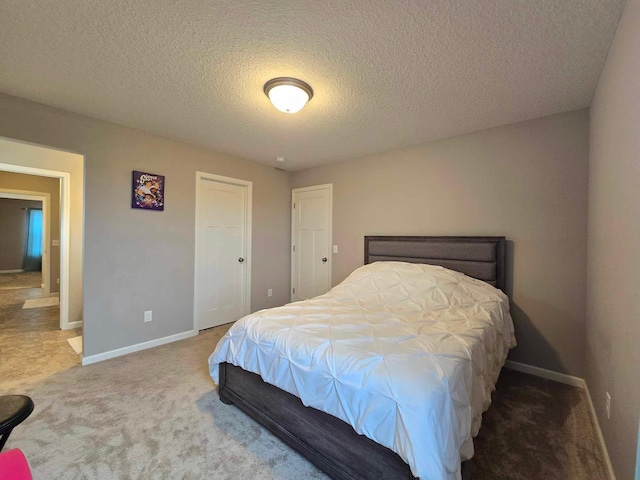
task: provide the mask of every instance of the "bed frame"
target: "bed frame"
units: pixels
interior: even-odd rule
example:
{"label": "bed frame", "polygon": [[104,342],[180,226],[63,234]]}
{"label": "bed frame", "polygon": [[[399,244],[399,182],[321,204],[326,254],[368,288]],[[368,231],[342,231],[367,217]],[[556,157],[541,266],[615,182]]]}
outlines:
{"label": "bed frame", "polygon": [[[337,418],[310,407],[305,407],[297,397],[263,381],[260,376],[227,363],[221,363],[220,368],[219,395],[222,402],[235,405],[335,480],[363,480],[368,479],[403,480],[415,480],[408,465],[394,452],[359,434],[348,424]],[[365,236],[365,264],[381,261],[400,261],[438,265],[467,274],[505,290],[505,237],[439,237],[395,236]],[[471,479],[472,461],[462,462],[463,480]]]}

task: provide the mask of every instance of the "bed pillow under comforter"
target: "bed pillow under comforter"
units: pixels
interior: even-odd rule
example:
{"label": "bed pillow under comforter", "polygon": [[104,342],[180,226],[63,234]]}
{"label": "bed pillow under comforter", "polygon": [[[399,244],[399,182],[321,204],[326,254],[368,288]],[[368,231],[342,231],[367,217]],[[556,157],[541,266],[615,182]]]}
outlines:
{"label": "bed pillow under comforter", "polygon": [[240,319],[220,341],[209,360],[210,371],[214,381],[218,382],[218,363],[228,362],[261,376],[263,380],[299,397],[304,404],[335,416],[350,424],[359,433],[393,450],[410,465],[413,475],[424,480],[461,479],[460,462],[473,456],[473,438],[479,430],[482,412],[488,408],[497,379],[508,352],[515,344],[508,299],[504,293],[486,283],[438,266],[397,262],[377,262],[358,269],[326,294],[315,298],[257,312]]}

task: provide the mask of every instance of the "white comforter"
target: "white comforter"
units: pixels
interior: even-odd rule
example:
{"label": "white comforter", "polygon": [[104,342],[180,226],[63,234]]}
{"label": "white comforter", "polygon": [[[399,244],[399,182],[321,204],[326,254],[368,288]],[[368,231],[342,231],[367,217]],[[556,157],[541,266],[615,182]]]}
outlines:
{"label": "white comforter", "polygon": [[488,408],[494,386],[508,351],[515,343],[508,299],[501,291],[485,283],[441,267],[397,262],[377,262],[357,269],[347,279],[324,295],[311,299],[257,312],[238,321],[221,340],[208,361],[213,380],[218,382],[218,363],[228,362],[260,375],[265,381],[299,397],[304,404],[333,415],[348,423],[359,433],[393,450],[410,465],[413,475],[423,480],[461,479],[460,462],[473,456],[473,438],[479,430],[482,412]]}

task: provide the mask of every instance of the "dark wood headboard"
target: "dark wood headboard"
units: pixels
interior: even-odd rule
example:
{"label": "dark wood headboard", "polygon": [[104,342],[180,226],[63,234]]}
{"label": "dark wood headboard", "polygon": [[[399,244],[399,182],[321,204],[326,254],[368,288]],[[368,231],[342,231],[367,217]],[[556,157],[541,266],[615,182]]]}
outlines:
{"label": "dark wood headboard", "polygon": [[482,280],[505,291],[505,260],[506,244],[505,237],[429,236],[365,236],[365,254],[364,263],[369,264],[378,261],[396,261],[437,265],[466,274],[471,277]]}

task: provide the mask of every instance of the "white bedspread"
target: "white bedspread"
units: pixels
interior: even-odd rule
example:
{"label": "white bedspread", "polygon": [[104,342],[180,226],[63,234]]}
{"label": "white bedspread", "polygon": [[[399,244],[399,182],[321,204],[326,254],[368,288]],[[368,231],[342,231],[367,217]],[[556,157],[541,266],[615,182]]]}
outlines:
{"label": "white bedspread", "polygon": [[413,475],[423,480],[461,479],[460,462],[473,456],[473,438],[479,430],[482,412],[488,408],[494,387],[508,351],[515,343],[508,299],[501,291],[485,283],[441,267],[397,262],[377,262],[357,269],[343,282],[324,295],[311,299],[257,312],[238,321],[221,340],[208,361],[213,380],[218,382],[218,363],[228,362],[260,375],[265,381],[299,397],[304,404],[333,415],[348,423],[358,432],[398,453],[410,465]]}

